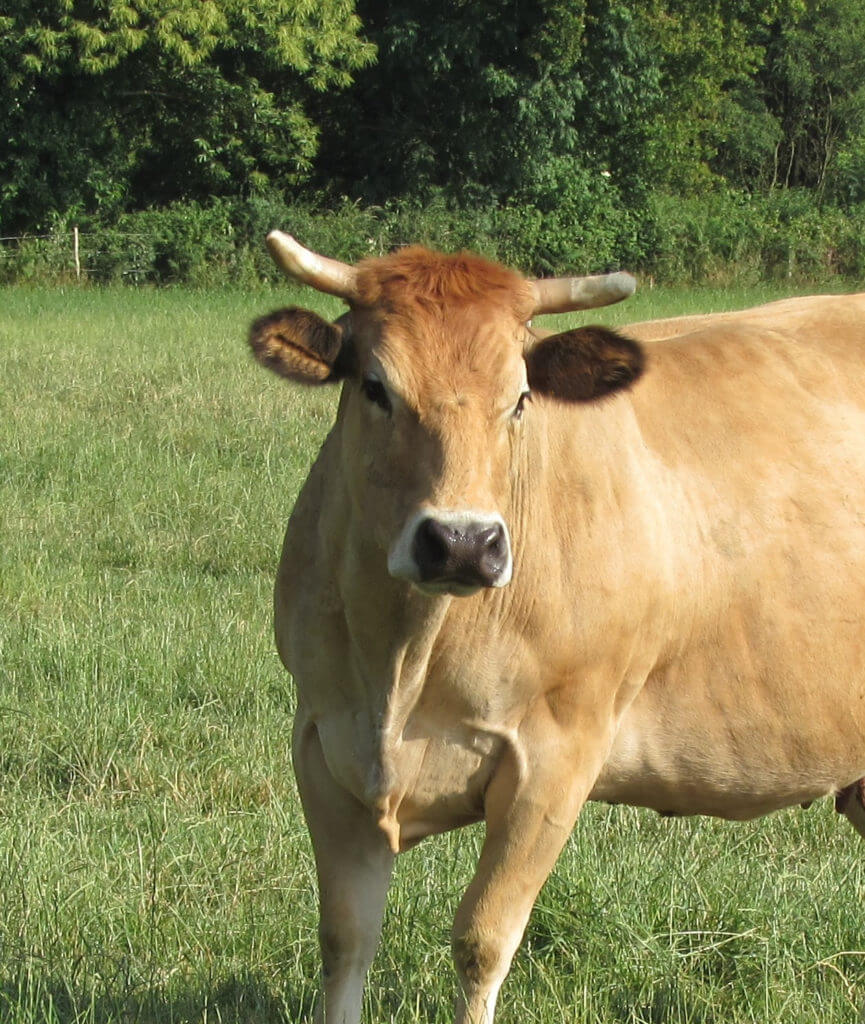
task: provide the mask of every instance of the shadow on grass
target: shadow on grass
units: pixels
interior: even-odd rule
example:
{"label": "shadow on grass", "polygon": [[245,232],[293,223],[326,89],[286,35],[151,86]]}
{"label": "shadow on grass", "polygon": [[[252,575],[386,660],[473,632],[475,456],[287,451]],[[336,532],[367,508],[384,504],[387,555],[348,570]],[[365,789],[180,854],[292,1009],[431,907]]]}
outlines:
{"label": "shadow on grass", "polygon": [[212,1021],[222,1024],[299,1024],[312,1019],[314,995],[309,987],[298,985],[279,988],[270,980],[250,974],[243,974],[215,980],[212,986],[206,984],[126,985],[119,978],[114,991],[86,990],[31,969],[19,976],[0,976],[0,1020],[9,1024],[20,1022],[28,1024],[185,1024],[201,1024]]}
{"label": "shadow on grass", "polygon": [[638,1021],[648,1024],[669,1024],[674,1021],[690,1024],[726,1024],[730,1019],[728,1013],[698,1004],[683,994],[680,987],[674,983],[657,985],[647,1000],[645,991],[630,994],[626,991],[622,991],[614,996],[611,1007],[612,1019],[623,1022]]}

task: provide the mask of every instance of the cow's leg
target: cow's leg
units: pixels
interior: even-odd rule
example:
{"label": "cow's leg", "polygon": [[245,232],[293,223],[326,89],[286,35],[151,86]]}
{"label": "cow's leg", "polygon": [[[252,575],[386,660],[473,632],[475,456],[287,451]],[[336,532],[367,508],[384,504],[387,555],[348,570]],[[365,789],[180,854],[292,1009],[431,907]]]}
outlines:
{"label": "cow's leg", "polygon": [[599,770],[608,743],[600,731],[579,749],[547,718],[542,745],[514,746],[504,758],[487,790],[485,808],[487,830],[476,873],[458,908],[453,929],[453,955],[461,987],[456,1016],[457,1024],[492,1024],[497,996],[522,937],[535,900],[566,841]]}
{"label": "cow's leg", "polygon": [[320,900],[319,938],[322,958],[322,990],[315,1017],[316,1024],[359,1024],[364,982],[378,944],[384,907],[394,858],[384,835],[376,826],[369,811],[333,780],[326,765],[315,726],[307,724],[296,729],[293,755],[299,791],[315,854]]}
{"label": "cow's leg", "polygon": [[836,809],[846,817],[861,836],[865,839],[865,777],[847,787],[836,796]]}

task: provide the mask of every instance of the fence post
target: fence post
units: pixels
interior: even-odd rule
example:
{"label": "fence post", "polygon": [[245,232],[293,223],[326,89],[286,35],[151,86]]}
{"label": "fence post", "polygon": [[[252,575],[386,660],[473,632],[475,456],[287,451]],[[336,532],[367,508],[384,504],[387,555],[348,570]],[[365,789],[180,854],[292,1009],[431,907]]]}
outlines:
{"label": "fence post", "polygon": [[79,250],[79,230],[77,224],[73,229],[74,258],[76,273],[76,279],[80,282],[81,272]]}

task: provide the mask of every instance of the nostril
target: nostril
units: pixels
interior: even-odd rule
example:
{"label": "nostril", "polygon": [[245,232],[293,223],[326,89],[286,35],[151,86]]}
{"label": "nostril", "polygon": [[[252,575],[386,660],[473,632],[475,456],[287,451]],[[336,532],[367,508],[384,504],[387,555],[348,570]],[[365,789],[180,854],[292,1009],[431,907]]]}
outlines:
{"label": "nostril", "polygon": [[418,525],[415,535],[413,550],[415,559],[422,572],[428,574],[443,570],[447,563],[454,537],[454,531],[439,521],[431,518],[426,518]]}
{"label": "nostril", "polygon": [[498,557],[505,554],[505,533],[501,524],[493,524],[480,532],[477,539],[479,550],[484,554]]}

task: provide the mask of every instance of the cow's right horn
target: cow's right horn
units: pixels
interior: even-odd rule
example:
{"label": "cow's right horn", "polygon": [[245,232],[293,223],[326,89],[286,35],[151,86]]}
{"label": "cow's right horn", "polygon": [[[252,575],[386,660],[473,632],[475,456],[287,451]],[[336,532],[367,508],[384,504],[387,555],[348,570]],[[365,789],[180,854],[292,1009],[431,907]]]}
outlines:
{"label": "cow's right horn", "polygon": [[535,305],[533,315],[568,312],[598,307],[618,302],[631,296],[636,288],[636,278],[624,271],[603,275],[563,278],[537,279],[531,282],[535,293]]}
{"label": "cow's right horn", "polygon": [[299,244],[293,237],[278,230],[273,230],[267,235],[266,242],[271,255],[275,262],[288,277],[309,285],[320,291],[337,296],[349,302],[355,301],[357,295],[356,270],[349,265],[317,254]]}

